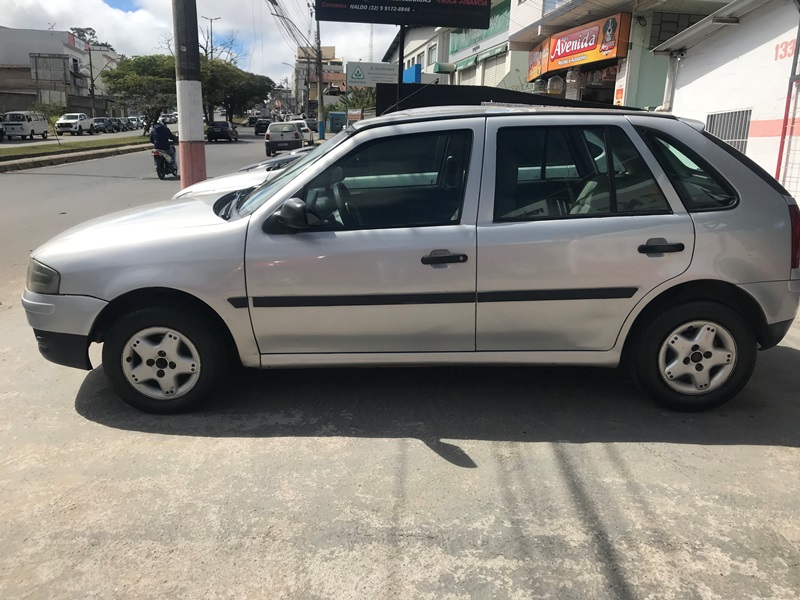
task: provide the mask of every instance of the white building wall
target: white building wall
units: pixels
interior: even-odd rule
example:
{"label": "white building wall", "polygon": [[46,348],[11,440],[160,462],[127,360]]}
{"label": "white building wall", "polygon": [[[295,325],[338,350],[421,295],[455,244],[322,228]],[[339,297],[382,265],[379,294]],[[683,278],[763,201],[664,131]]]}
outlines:
{"label": "white building wall", "polygon": [[543,10],[543,4],[542,0],[511,0],[509,29],[508,33],[509,39],[514,40],[517,34],[525,32],[530,23],[536,22],[542,20]]}
{"label": "white building wall", "polygon": [[88,64],[88,52],[72,47],[67,44],[68,33],[63,31],[0,28],[0,64],[13,65],[30,65],[29,53],[40,53],[69,54],[71,58],[77,58],[81,64]]}
{"label": "white building wall", "polygon": [[775,174],[788,84],[791,73],[792,57],[789,53],[780,59],[780,43],[786,42],[794,47],[800,16],[793,0],[772,0],[740,19],[740,23],[722,28],[688,50],[686,56],[679,61],[673,110],[674,115],[705,121],[710,113],[753,109],[746,154],[771,173]]}

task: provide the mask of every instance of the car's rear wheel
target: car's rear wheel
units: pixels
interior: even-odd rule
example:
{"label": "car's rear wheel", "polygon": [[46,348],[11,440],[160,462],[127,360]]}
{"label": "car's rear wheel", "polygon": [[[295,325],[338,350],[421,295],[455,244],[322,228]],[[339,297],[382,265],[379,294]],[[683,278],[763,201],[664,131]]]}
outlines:
{"label": "car's rear wheel", "polygon": [[45,140],[48,138],[48,133],[47,131],[43,131],[41,135],[42,139]]}
{"label": "car's rear wheel", "polygon": [[203,324],[207,320],[191,311],[162,307],[151,307],[126,314],[113,324],[106,334],[103,350],[103,367],[113,389],[125,402],[142,411],[161,414],[179,413],[199,407],[214,391],[224,379],[228,365],[223,348],[217,343],[218,335]]}
{"label": "car's rear wheel", "polygon": [[634,374],[641,387],[659,403],[672,410],[696,412],[718,407],[736,396],[750,379],[756,363],[757,344],[753,330],[739,313],[726,305],[708,301],[687,303],[664,311],[643,329],[632,347]]}

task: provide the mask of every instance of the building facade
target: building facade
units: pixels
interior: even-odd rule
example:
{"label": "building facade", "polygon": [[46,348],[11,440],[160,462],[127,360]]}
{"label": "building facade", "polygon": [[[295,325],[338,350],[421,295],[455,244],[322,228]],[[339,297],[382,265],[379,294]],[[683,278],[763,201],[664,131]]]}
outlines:
{"label": "building facade", "polygon": [[664,106],[678,116],[690,118],[703,122],[708,130],[746,154],[781,181],[796,197],[800,192],[800,108],[797,83],[793,83],[793,65],[796,61],[800,11],[795,0],[735,0],[686,31],[658,46],[655,51],[669,57],[674,71],[674,85],[663,100]]}
{"label": "building facade", "polygon": [[96,115],[106,115],[111,108],[108,91],[100,74],[105,70],[116,68],[119,58],[116,52],[105,47],[92,47],[86,42],[65,31],[18,29],[0,27],[0,110],[27,110],[35,101],[62,105],[67,110],[92,113],[92,91],[94,91]]}
{"label": "building facade", "polygon": [[[423,73],[448,73],[448,80],[441,83],[488,86],[526,92],[555,95],[564,98],[653,109],[661,104],[670,59],[652,53],[654,47],[695,24],[727,3],[722,0],[494,0],[491,5],[490,24],[487,30],[440,28],[413,28],[408,31],[404,48],[404,68],[423,62]],[[396,38],[382,60],[396,63],[398,58]]]}

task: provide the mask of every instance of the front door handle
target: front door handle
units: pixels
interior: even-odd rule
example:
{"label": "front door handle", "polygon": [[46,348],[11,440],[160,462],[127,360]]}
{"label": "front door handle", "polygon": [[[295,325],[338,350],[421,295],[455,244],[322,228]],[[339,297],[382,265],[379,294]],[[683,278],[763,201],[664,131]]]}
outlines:
{"label": "front door handle", "polygon": [[466,263],[469,257],[465,254],[459,253],[451,253],[447,250],[434,250],[428,255],[423,256],[421,259],[422,264],[427,265],[437,265],[453,263]]}
{"label": "front door handle", "polygon": [[685,249],[685,245],[682,243],[669,243],[665,238],[650,238],[645,244],[638,246],[638,252],[644,254],[657,254],[681,252]]}

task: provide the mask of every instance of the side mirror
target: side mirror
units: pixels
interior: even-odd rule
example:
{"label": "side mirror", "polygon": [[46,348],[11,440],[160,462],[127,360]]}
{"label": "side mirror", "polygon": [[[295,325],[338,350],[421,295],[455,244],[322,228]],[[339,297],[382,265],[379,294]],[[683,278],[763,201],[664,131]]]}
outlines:
{"label": "side mirror", "polygon": [[306,204],[298,198],[290,198],[276,211],[268,217],[264,223],[263,230],[266,233],[295,233],[309,228],[308,219],[308,210]]}

